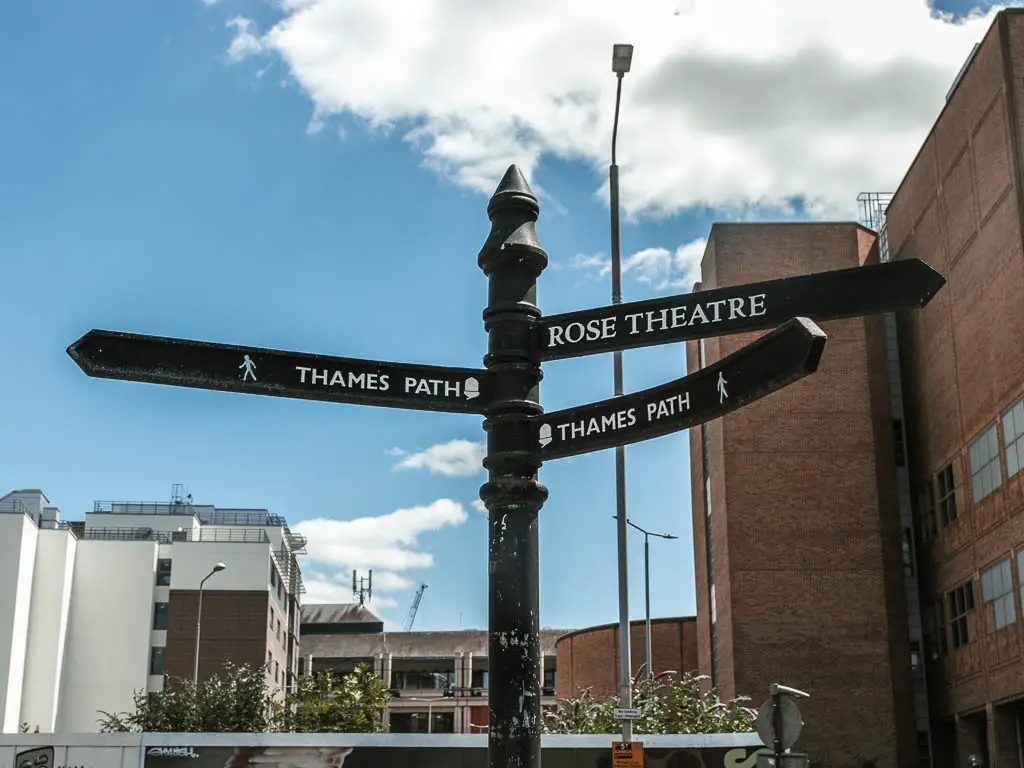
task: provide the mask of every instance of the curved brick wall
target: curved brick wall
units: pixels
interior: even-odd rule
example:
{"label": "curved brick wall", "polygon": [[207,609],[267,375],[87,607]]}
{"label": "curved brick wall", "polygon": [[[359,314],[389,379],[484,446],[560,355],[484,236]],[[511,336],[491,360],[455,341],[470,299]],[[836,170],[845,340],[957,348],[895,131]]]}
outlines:
{"label": "curved brick wall", "polygon": [[[589,687],[596,696],[610,696],[617,694],[619,667],[618,624],[608,624],[574,631],[559,638],[556,643],[557,667],[557,697],[562,698],[572,696]],[[655,673],[670,670],[694,672],[698,671],[696,628],[696,617],[652,618],[652,646],[653,666]],[[645,661],[645,623],[641,620],[631,622],[631,657],[634,674]]]}

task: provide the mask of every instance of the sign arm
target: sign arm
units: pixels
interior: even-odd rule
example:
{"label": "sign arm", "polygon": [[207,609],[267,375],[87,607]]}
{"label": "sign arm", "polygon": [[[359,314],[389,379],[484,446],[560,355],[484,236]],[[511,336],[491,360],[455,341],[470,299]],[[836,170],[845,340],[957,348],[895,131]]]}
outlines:
{"label": "sign arm", "polygon": [[544,461],[637,442],[672,433],[719,417],[736,410],[814,372],[817,369],[827,336],[816,324],[805,318],[795,318],[723,359],[683,378],[640,392],[546,414],[534,420]]}
{"label": "sign arm", "polygon": [[490,399],[492,374],[482,369],[444,367],[357,359],[99,330],[92,330],[68,347],[67,353],[88,376],[193,388],[397,408],[482,414]]}
{"label": "sign arm", "polygon": [[941,275],[919,259],[907,259],[768,281],[697,291],[684,294],[549,316],[538,322],[535,341],[541,360],[553,360],[626,349],[775,328],[795,316],[819,322],[925,306],[946,281]]}

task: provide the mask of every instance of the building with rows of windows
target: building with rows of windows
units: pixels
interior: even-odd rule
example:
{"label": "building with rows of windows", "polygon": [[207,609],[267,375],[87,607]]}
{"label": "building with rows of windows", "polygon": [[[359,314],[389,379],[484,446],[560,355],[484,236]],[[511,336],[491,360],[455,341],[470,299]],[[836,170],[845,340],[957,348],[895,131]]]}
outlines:
{"label": "building with rows of windows", "polygon": [[[867,228],[855,223],[715,225],[703,259],[700,288],[714,288],[891,260],[918,258],[945,276],[947,283],[923,310],[822,323],[829,339],[817,373],[727,417],[690,431],[699,664],[725,695],[748,694],[758,699],[774,681],[812,693],[800,706],[806,723],[799,747],[838,766],[871,757],[881,766],[944,765],[1024,766],[1024,295],[1024,10],[1001,11],[951,87],[945,105],[895,193],[861,196],[877,202]],[[689,370],[712,363],[752,340],[749,334],[688,343]]]}
{"label": "building with rows of windows", "polygon": [[226,662],[267,664],[271,685],[282,688],[292,683],[298,659],[298,607],[302,584],[296,556],[304,550],[304,538],[290,531],[284,519],[259,509],[222,509],[176,498],[169,503],[97,502],[82,522],[65,522],[40,490],[22,490],[0,497],[0,733],[17,732],[22,725],[45,732],[96,732],[100,713],[132,710],[134,690],[161,691],[165,675],[190,678],[193,674],[200,585],[204,579],[198,674],[202,680]]}

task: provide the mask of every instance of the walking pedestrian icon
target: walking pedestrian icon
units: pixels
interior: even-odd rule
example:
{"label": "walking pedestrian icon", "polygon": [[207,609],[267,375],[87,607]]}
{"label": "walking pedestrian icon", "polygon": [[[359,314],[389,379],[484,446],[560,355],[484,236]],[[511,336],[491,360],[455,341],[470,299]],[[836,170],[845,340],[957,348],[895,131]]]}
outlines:
{"label": "walking pedestrian icon", "polygon": [[724,402],[728,397],[728,394],[726,390],[726,380],[724,377],[724,373],[720,371],[718,377],[718,381],[717,386],[720,399],[720,404]]}
{"label": "walking pedestrian icon", "polygon": [[243,361],[239,368],[244,370],[242,377],[243,382],[247,380],[251,377],[252,381],[257,381],[254,371],[256,366],[247,354],[243,356]]}

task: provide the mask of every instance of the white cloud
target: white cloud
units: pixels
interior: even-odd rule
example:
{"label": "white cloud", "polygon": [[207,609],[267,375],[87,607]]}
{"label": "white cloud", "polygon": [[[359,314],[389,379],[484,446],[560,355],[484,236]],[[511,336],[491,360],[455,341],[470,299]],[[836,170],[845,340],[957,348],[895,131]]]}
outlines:
{"label": "white cloud", "polygon": [[[306,588],[306,593],[303,600],[305,604],[328,603],[351,603],[355,599],[352,593],[351,580],[346,581],[340,573],[335,579],[320,573],[312,573],[304,577],[303,581]],[[376,594],[376,583],[375,593],[367,602],[368,606],[373,610],[397,607],[398,603],[394,597]]]}
{"label": "white cloud", "polygon": [[972,47],[984,35],[996,8],[958,22],[933,11],[924,0],[775,0],[649,0],[640,4],[613,0],[522,0],[516,3],[482,3],[477,0],[424,0],[403,4],[401,13],[376,0],[278,0],[281,19],[263,34],[249,20],[233,19],[232,60],[262,52],[282,59],[322,120],[347,111],[379,129],[399,128],[429,166],[465,186],[490,194],[508,163],[517,162],[529,176],[544,156],[587,162],[601,178],[606,177],[616,81],[610,70],[611,44],[626,41],[636,45],[632,67],[624,81],[619,146],[623,206],[629,214],[671,214],[684,207],[706,205],[743,212],[751,203],[785,208],[792,197],[806,195],[813,215],[853,215],[857,192],[894,190],[943,103],[944,95]]}
{"label": "white cloud", "polygon": [[379,575],[377,570],[394,572],[431,567],[433,563],[433,555],[419,548],[418,538],[421,534],[464,523],[469,518],[463,505],[449,499],[439,499],[428,505],[402,509],[375,517],[364,517],[346,521],[320,518],[300,522],[294,528],[307,538],[307,559],[320,566],[330,566],[347,571],[351,592],[351,570],[365,571],[374,568],[375,590],[381,577],[387,582],[388,576]]}
{"label": "white cloud", "polygon": [[392,447],[384,450],[384,454],[390,456],[403,456],[407,454],[407,451],[399,447]]}
{"label": "white cloud", "polygon": [[474,500],[471,504],[476,511],[486,515],[488,512],[486,506],[483,501],[478,498]]}
{"label": "white cloud", "polygon": [[464,440],[453,440],[447,443],[434,445],[420,452],[407,454],[401,453],[391,453],[390,455],[405,456],[393,467],[397,469],[427,469],[432,473],[455,477],[467,477],[483,472],[482,462],[486,451],[483,442]]}
{"label": "white cloud", "polygon": [[[678,290],[689,291],[700,277],[700,265],[707,243],[706,239],[698,238],[671,251],[661,247],[646,248],[622,259],[622,274],[631,276],[638,282],[648,285],[657,290]],[[578,254],[568,264],[571,268],[585,270],[594,278],[605,278],[611,271],[611,260],[601,255],[588,255]]]}
{"label": "white cloud", "polygon": [[207,6],[211,6],[216,4],[220,0],[202,0],[203,4]]}
{"label": "white cloud", "polygon": [[254,32],[255,24],[252,20],[241,17],[235,17],[227,22],[227,26],[235,28],[235,33],[228,50],[228,55],[231,60],[237,62],[255,54],[259,54],[263,49],[263,44],[261,40]]}

